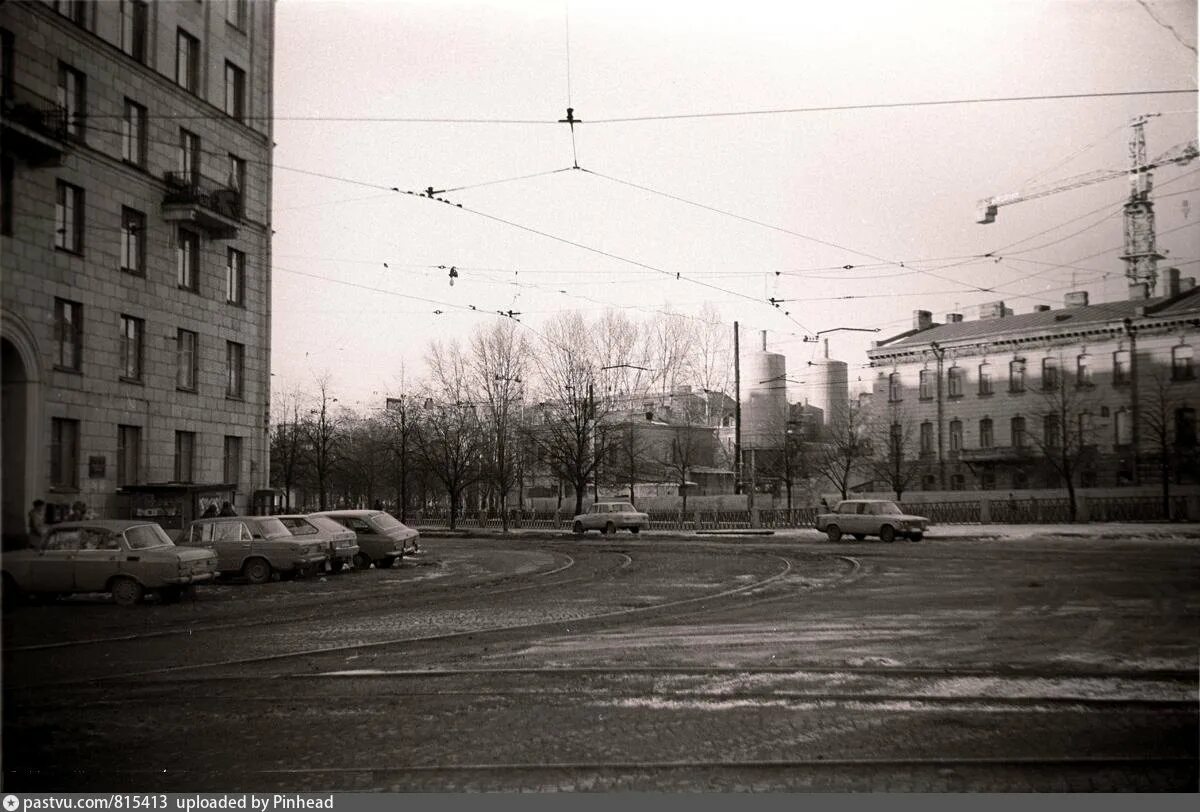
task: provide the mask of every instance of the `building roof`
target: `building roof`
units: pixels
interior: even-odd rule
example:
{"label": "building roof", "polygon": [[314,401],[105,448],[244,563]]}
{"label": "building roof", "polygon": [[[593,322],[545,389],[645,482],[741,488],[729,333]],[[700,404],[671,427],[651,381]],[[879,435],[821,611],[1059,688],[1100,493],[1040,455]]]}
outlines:
{"label": "building roof", "polygon": [[881,342],[869,352],[915,347],[928,344],[935,341],[943,343],[992,337],[1006,337],[1015,334],[1058,328],[1073,329],[1119,322],[1126,318],[1174,315],[1195,311],[1200,317],[1200,288],[1195,288],[1173,297],[1160,297],[1137,300],[1133,299],[988,319],[942,324],[920,331],[908,331]]}

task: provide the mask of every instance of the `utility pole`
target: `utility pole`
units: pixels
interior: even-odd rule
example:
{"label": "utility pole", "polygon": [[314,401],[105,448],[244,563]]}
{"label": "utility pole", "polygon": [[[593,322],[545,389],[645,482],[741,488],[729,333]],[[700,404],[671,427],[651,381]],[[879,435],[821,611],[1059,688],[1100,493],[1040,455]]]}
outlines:
{"label": "utility pole", "polygon": [[733,341],[734,349],[735,393],[735,427],[734,450],[735,493],[740,493],[742,489],[741,415],[740,366],[739,337],[739,325],[735,320]]}
{"label": "utility pole", "polygon": [[592,430],[593,470],[593,501],[598,503],[599,458],[598,453],[598,426],[596,425],[595,414],[594,389],[593,381],[589,378],[588,391],[588,417]]}

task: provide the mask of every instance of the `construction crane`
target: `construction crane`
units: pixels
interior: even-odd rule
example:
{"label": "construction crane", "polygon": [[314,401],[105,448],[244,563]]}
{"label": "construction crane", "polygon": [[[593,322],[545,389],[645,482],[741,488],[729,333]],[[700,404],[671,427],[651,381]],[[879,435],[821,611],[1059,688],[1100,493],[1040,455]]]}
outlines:
{"label": "construction crane", "polygon": [[1196,139],[1177,145],[1147,163],[1144,127],[1148,120],[1161,114],[1153,113],[1135,117],[1130,122],[1132,132],[1129,144],[1130,167],[1126,169],[1095,171],[1007,194],[987,198],[978,202],[977,222],[983,224],[993,223],[1000,207],[1127,176],[1130,184],[1130,196],[1124,207],[1124,253],[1120,256],[1126,263],[1126,274],[1131,284],[1147,283],[1149,292],[1153,293],[1157,280],[1157,262],[1165,257],[1157,251],[1154,213],[1151,198],[1153,169],[1174,164],[1186,164],[1200,155]]}

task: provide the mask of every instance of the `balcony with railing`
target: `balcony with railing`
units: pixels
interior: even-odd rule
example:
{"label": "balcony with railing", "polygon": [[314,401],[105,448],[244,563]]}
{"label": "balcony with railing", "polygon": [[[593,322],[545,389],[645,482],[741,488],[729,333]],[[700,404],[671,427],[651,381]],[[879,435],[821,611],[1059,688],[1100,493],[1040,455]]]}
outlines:
{"label": "balcony with railing", "polygon": [[15,84],[5,89],[5,94],[0,102],[0,119],[3,123],[3,137],[6,148],[21,156],[32,166],[57,165],[71,144],[67,110],[56,102],[20,85]]}
{"label": "balcony with railing", "polygon": [[170,222],[193,225],[203,230],[211,237],[219,239],[236,237],[243,213],[242,193],[232,184],[215,181],[196,174],[169,172],[165,175],[166,191],[163,199],[162,212],[165,219]]}
{"label": "balcony with railing", "polygon": [[1032,456],[1032,448],[1028,446],[995,446],[990,448],[964,449],[959,450],[959,459],[964,462],[997,462],[1029,460]]}

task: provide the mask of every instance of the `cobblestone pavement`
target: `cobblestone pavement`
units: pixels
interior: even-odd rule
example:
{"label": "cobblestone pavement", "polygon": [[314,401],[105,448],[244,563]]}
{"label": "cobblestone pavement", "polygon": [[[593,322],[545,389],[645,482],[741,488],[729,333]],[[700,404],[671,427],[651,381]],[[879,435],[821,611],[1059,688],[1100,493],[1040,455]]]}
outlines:
{"label": "cobblestone pavement", "polygon": [[583,540],[430,539],[423,555],[396,568],[265,585],[217,584],[182,605],[121,609],[95,595],[25,606],[4,616],[4,789],[8,790],[351,790],[1124,791],[1197,790],[1200,545],[1190,539],[1076,539],[1025,537],[994,544],[952,538],[915,544],[817,544],[650,537]]}

